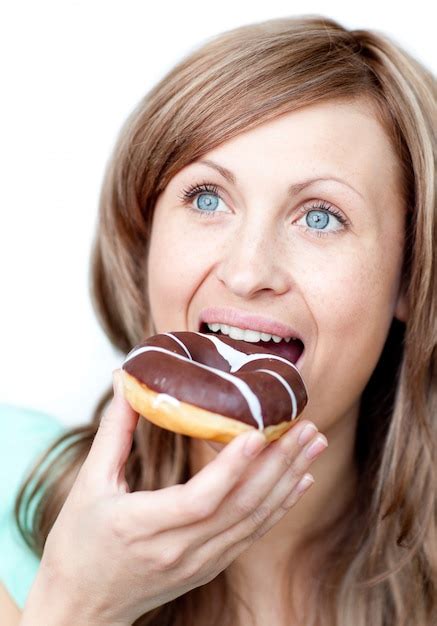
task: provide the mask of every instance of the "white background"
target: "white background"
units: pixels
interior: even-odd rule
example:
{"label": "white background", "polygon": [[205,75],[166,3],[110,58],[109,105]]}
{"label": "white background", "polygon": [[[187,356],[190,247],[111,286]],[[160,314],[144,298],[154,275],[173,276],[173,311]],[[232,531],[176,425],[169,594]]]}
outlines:
{"label": "white background", "polygon": [[270,0],[261,2],[209,1],[154,2],[149,0],[22,2],[15,0],[0,12],[1,105],[0,126],[0,269],[1,273],[0,376],[0,402],[34,408],[56,416],[67,425],[87,421],[101,392],[111,383],[113,369],[120,366],[124,356],[114,351],[95,320],[88,293],[88,268],[90,249],[96,223],[98,196],[105,166],[121,124],[144,94],[183,56],[212,35],[246,23],[299,14],[319,14],[336,19],[346,27],[374,29],[386,33],[435,72],[435,23],[431,15],[431,2],[423,0],[401,4],[397,2],[289,1]]}

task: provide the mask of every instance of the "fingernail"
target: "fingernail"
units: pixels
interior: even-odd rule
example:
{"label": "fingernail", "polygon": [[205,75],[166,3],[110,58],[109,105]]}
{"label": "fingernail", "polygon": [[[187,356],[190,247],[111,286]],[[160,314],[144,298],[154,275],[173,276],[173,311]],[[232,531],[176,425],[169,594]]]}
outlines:
{"label": "fingernail", "polygon": [[305,455],[307,459],[312,459],[322,452],[328,445],[325,435],[319,434],[316,438],[306,451]]}
{"label": "fingernail", "polygon": [[265,438],[262,434],[258,432],[251,433],[247,438],[244,445],[243,451],[245,456],[252,457],[256,455],[264,446],[266,442]]}
{"label": "fingernail", "polygon": [[307,489],[314,483],[314,479],[311,474],[305,474],[296,486],[295,488],[296,492],[300,494],[304,492]]}
{"label": "fingernail", "polygon": [[310,423],[304,427],[298,438],[298,441],[301,446],[306,445],[313,437],[317,431],[317,427],[314,424]]}

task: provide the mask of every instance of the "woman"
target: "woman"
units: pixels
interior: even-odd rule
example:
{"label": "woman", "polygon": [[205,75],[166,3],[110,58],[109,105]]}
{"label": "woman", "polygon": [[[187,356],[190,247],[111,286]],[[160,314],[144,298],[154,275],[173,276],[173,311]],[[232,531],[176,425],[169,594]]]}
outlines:
{"label": "woman", "polygon": [[[22,616],[21,624],[251,624],[347,626],[429,625],[436,620],[436,522],[435,461],[437,396],[436,251],[437,235],[434,189],[435,82],[425,68],[385,37],[366,31],[348,31],[332,20],[312,17],[274,20],[242,27],[218,36],[183,60],[145,97],[124,126],[104,181],[93,261],[93,297],[101,321],[112,343],[124,352],[152,333],[174,330],[201,330],[207,322],[273,332],[285,338],[298,331],[306,346],[299,366],[310,396],[300,423],[279,441],[266,447],[257,433],[249,457],[244,454],[245,435],[220,450],[203,441],[175,435],[138,418],[120,394],[116,375],[114,400],[108,392],[96,408],[93,425],[65,434],[19,495],[16,511],[22,534],[42,560]],[[304,426],[310,435],[302,442]]]}

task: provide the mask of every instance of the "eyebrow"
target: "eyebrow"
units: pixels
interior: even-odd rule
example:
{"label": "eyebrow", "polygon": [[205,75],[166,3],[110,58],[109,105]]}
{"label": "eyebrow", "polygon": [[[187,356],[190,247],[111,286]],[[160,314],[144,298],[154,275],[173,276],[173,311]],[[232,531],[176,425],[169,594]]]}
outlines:
{"label": "eyebrow", "polygon": [[[301,192],[302,190],[316,182],[321,181],[328,181],[332,180],[348,187],[361,197],[364,201],[364,196],[348,183],[337,177],[331,176],[329,177],[324,177],[310,178],[293,184],[288,187],[288,195],[294,196]],[[214,169],[226,179],[230,184],[236,185],[237,180],[235,175],[228,169],[210,160],[203,160],[199,161],[195,161],[194,163],[202,164]]]}

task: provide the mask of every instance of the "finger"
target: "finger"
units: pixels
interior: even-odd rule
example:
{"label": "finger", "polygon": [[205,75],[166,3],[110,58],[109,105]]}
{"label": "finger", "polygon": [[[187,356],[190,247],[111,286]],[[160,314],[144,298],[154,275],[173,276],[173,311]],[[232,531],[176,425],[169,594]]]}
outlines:
{"label": "finger", "polygon": [[[192,534],[186,537],[189,545],[195,548],[217,537],[220,542],[220,536],[228,530],[232,529],[234,533],[228,536],[234,543],[243,537],[257,530],[277,509],[300,480],[315,458],[309,458],[307,453],[315,440],[319,438],[326,442],[325,436],[317,433],[317,428],[310,422],[306,421],[293,428],[294,432],[289,431],[278,441],[274,442],[264,454],[263,459],[259,458],[250,468],[249,474],[239,486],[231,492],[222,504],[219,511],[208,522],[192,526],[187,532]],[[224,546],[227,535],[223,535],[222,546]],[[302,437],[304,429],[306,437]]]}
{"label": "finger", "polygon": [[[213,578],[230,564],[255,541],[264,535],[285,516],[289,509],[293,507],[303,495],[314,483],[314,478],[310,473],[306,473],[290,493],[286,490],[285,497],[273,513],[252,533],[241,532],[242,525],[240,523],[237,534],[234,528],[227,531],[228,536],[224,541],[224,535],[212,538],[208,543],[199,543],[193,540],[193,533],[189,536],[179,534],[179,543],[186,546],[182,553],[195,558],[198,568],[214,566],[213,572],[209,580]],[[183,530],[192,531],[194,527],[190,526]],[[195,557],[192,556],[195,550]]]}
{"label": "finger", "polygon": [[129,494],[124,503],[126,515],[132,515],[134,519],[143,522],[147,519],[149,530],[155,519],[156,527],[160,532],[196,522],[212,514],[217,508],[221,502],[237,483],[249,465],[268,443],[264,436],[258,430],[236,436],[219,454],[184,485],[178,485],[151,492],[136,492]]}
{"label": "finger", "polygon": [[[325,435],[317,434],[303,449],[290,469],[286,471],[272,491],[251,515],[243,519],[225,532],[228,536],[227,540],[236,543],[247,540],[252,542],[260,538],[285,515],[287,511],[295,505],[301,496],[314,482],[313,476],[306,471],[327,446]],[[318,446],[318,451],[316,455],[308,458],[308,450],[314,449],[314,445]]]}
{"label": "finger", "polygon": [[90,472],[93,477],[101,477],[105,483],[112,482],[118,484],[122,481],[124,474],[124,468],[132,446],[133,436],[140,416],[131,407],[123,395],[123,386],[122,373],[120,369],[113,372],[113,380],[114,396],[109,405],[102,416],[101,421],[88,456],[83,467],[84,471]]}
{"label": "finger", "polygon": [[217,442],[210,440],[205,440],[205,444],[206,443],[216,452],[220,452],[226,445],[227,444]]}
{"label": "finger", "polygon": [[[220,560],[222,555],[229,563],[253,543],[269,531],[298,501],[314,482],[313,476],[306,471],[311,464],[322,452],[327,446],[327,441],[324,435],[318,434],[304,446],[296,459],[295,466],[286,471],[273,492],[252,511],[252,513],[221,533],[215,534],[208,540],[200,541],[192,535],[190,549],[198,549],[198,560],[203,563],[209,561]],[[311,457],[308,453],[310,449],[315,450],[314,443],[319,453]],[[234,504],[234,508],[239,508]]]}
{"label": "finger", "polygon": [[[256,532],[245,536],[238,541],[232,544],[227,550],[219,552],[216,557],[216,575],[231,564],[236,558],[246,550],[258,539],[264,535],[276,524],[281,520],[284,516],[300,499],[311,487],[314,483],[314,478],[310,473],[306,473],[299,483],[285,499],[281,506],[262,524]],[[204,545],[202,549],[203,554],[199,554],[199,561],[203,563],[204,561],[211,562],[211,554],[216,556],[217,546],[209,545]]]}

